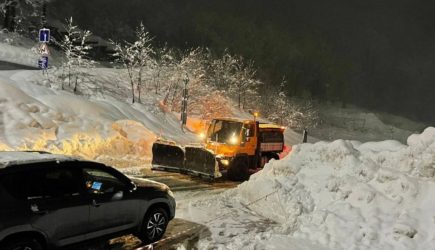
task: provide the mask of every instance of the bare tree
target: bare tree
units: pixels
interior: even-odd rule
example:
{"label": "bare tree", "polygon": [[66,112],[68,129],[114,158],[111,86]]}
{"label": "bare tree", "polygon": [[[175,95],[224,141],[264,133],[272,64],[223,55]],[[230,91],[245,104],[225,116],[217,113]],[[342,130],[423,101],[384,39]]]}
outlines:
{"label": "bare tree", "polygon": [[132,99],[132,103],[135,103],[134,78],[134,69],[135,65],[134,54],[132,48],[130,44],[122,44],[112,41],[111,42],[114,47],[115,52],[114,55],[117,59],[115,61],[122,64],[126,69],[127,71],[131,89]]}
{"label": "bare tree", "polygon": [[134,45],[133,43],[131,48],[134,55],[134,65],[137,69],[137,81],[138,101],[140,104],[141,100],[141,90],[143,86],[143,76],[146,66],[152,66],[153,62],[152,56],[154,52],[151,46],[151,43],[153,39],[145,29],[144,23],[140,23],[140,24],[136,31],[136,35],[137,39]]}
{"label": "bare tree", "polygon": [[298,99],[294,98],[290,99],[285,92],[285,87],[286,81],[284,76],[280,84],[280,88],[276,91],[272,92],[272,96],[265,96],[266,100],[263,99],[263,109],[265,114],[268,119],[282,125],[301,130],[310,127],[312,128],[317,126],[319,124],[320,120],[317,110],[313,105],[310,100]]}
{"label": "bare tree", "polygon": [[[72,78],[75,78],[75,81],[73,91],[77,92],[79,78],[83,76],[86,72],[94,63],[93,61],[88,59],[89,53],[92,48],[91,46],[87,44],[87,39],[91,36],[91,32],[86,30],[82,32],[77,26],[73,24],[73,17],[67,19],[67,23],[65,26],[66,33],[63,38],[58,44],[64,53],[66,58],[62,64],[62,68],[64,72],[66,72],[68,80],[68,86],[71,88]],[[64,89],[63,80],[62,82],[62,89]]]}
{"label": "bare tree", "polygon": [[74,91],[75,94],[77,92],[78,82],[79,78],[87,75],[87,71],[94,65],[94,61],[89,59],[89,53],[92,48],[91,46],[87,44],[87,39],[91,36],[91,32],[87,30],[80,32],[80,37],[79,44],[77,44],[74,48],[75,53],[74,53],[76,56],[74,61],[75,61],[77,68],[77,73],[75,78]]}
{"label": "bare tree", "polygon": [[254,61],[245,61],[240,55],[233,64],[232,74],[231,79],[230,91],[237,96],[238,103],[238,107],[241,108],[242,106],[242,98],[244,98],[248,92],[255,92],[258,87],[261,83],[260,81],[256,79],[256,70],[254,66]]}
{"label": "bare tree", "polygon": [[141,90],[143,85],[144,75],[147,66],[150,67],[152,66],[153,62],[152,56],[154,52],[151,45],[152,38],[149,34],[145,29],[144,25],[141,23],[136,31],[136,38],[137,40],[133,43],[124,42],[123,44],[117,42],[111,41],[111,42],[114,47],[115,51],[114,55],[117,59],[116,58],[116,62],[121,63],[127,70],[131,88],[132,99],[132,103],[135,103],[135,88],[138,93],[138,101],[141,102]]}

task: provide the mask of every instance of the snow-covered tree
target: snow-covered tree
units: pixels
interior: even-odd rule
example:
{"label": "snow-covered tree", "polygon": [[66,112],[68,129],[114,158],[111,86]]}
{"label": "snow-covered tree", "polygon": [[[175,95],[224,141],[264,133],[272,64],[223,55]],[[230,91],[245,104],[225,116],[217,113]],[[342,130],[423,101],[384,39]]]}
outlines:
{"label": "snow-covered tree", "polygon": [[155,91],[155,94],[158,94],[161,87],[162,83],[165,79],[167,76],[169,69],[174,67],[175,62],[174,57],[174,51],[166,46],[165,46],[161,48],[157,48],[155,51],[155,58],[153,66],[152,64],[153,72],[153,79]]}
{"label": "snow-covered tree", "polygon": [[319,124],[320,120],[317,110],[314,106],[310,100],[299,99],[293,98],[289,98],[286,94],[285,89],[286,81],[284,77],[277,91],[272,92],[271,96],[263,96],[263,112],[268,119],[272,121],[281,125],[288,126],[294,129],[302,130],[302,129],[310,127],[311,128],[315,127]]}
{"label": "snow-covered tree", "polygon": [[[79,31],[77,26],[74,25],[72,17],[67,20],[67,24],[64,27],[66,32],[62,40],[58,44],[64,53],[65,55],[65,59],[62,64],[62,69],[66,74],[68,78],[68,86],[71,86],[72,78],[76,71],[74,60],[75,56],[76,57],[74,48],[74,44],[78,42]],[[62,89],[64,89],[63,82],[62,80]]]}
{"label": "snow-covered tree", "polygon": [[77,72],[75,80],[74,89],[73,88],[74,93],[77,92],[78,82],[79,79],[83,80],[84,77],[88,74],[88,70],[93,67],[94,63],[94,61],[89,59],[89,55],[90,51],[92,48],[87,42],[88,38],[93,34],[90,31],[86,30],[82,32],[80,32],[80,37],[79,44],[75,45],[74,47],[75,61],[77,68]]}
{"label": "snow-covered tree", "polygon": [[114,55],[117,62],[124,66],[127,71],[131,89],[132,99],[132,103],[135,103],[135,88],[138,93],[138,101],[141,102],[141,90],[143,86],[144,74],[147,67],[150,67],[154,64],[152,56],[154,52],[151,45],[152,38],[148,32],[147,33],[144,26],[142,22],[136,30],[136,41],[133,43],[129,43],[124,41],[122,44],[117,42],[111,41],[115,51]]}
{"label": "snow-covered tree", "polygon": [[234,79],[233,74],[235,66],[237,63],[237,59],[229,53],[225,51],[222,57],[214,60],[210,63],[208,73],[211,79],[214,86],[221,90],[226,90],[233,84],[231,84]]}
{"label": "snow-covered tree", "polygon": [[152,66],[153,62],[152,56],[154,52],[151,46],[152,38],[149,33],[145,30],[145,26],[141,22],[138,28],[137,27],[136,34],[137,40],[133,43],[131,48],[134,55],[134,66],[137,70],[137,85],[136,83],[138,94],[138,102],[141,103],[141,91],[143,84],[144,72],[147,66]]}
{"label": "snow-covered tree", "polygon": [[134,84],[135,78],[134,69],[135,65],[134,54],[131,45],[127,43],[123,44],[117,42],[111,41],[111,42],[114,47],[115,53],[113,54],[116,59],[115,62],[120,63],[127,70],[127,74],[129,79],[131,92],[132,96],[132,103],[135,103],[135,93],[134,89],[135,83]]}
{"label": "snow-covered tree", "polygon": [[287,116],[289,107],[288,103],[288,99],[284,91],[286,81],[284,76],[280,84],[279,90],[277,94],[278,95],[271,98],[268,97],[268,100],[273,100],[272,102],[268,102],[267,105],[268,108],[273,107],[267,111],[268,117],[270,119],[282,125],[284,125],[284,120]]}
{"label": "snow-covered tree", "polygon": [[172,90],[171,94],[172,94],[171,104],[172,110],[181,110],[182,91],[183,81],[187,78],[189,79],[188,86],[189,93],[188,100],[188,113],[204,119],[210,119],[219,116],[227,116],[231,114],[231,110],[228,101],[226,92],[222,90],[218,90],[214,85],[214,80],[212,75],[210,75],[210,66],[213,61],[208,50],[200,48],[196,48],[188,51],[183,55],[176,65],[169,70],[172,72],[171,78],[174,82],[171,86]]}
{"label": "snow-covered tree", "polygon": [[[58,44],[64,53],[66,58],[62,64],[62,70],[66,73],[68,80],[68,86],[71,87],[72,81],[74,77],[75,79],[73,91],[77,93],[78,83],[81,78],[86,75],[87,70],[95,63],[88,58],[89,53],[92,48],[91,46],[87,44],[87,41],[91,35],[91,32],[86,30],[82,31],[73,23],[73,19],[72,17],[67,20],[67,24],[64,26],[66,33],[63,38]],[[63,80],[62,82],[62,89],[64,89]]]}
{"label": "snow-covered tree", "polygon": [[243,57],[239,56],[233,65],[233,70],[230,88],[231,93],[237,96],[238,103],[238,107],[242,109],[242,103],[245,98],[247,94],[255,93],[258,87],[261,83],[256,77],[256,70],[254,66],[254,61],[244,61]]}

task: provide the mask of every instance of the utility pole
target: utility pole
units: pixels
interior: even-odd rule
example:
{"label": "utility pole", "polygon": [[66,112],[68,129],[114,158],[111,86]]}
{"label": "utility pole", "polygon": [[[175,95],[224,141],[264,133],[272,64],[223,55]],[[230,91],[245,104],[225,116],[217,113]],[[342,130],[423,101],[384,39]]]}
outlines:
{"label": "utility pole", "polygon": [[46,28],[47,22],[47,4],[46,0],[42,0],[42,11],[41,20],[42,28]]}
{"label": "utility pole", "polygon": [[307,143],[308,139],[308,130],[305,128],[303,132],[303,143]]}
{"label": "utility pole", "polygon": [[189,81],[189,78],[187,74],[186,74],[183,80],[184,82],[183,96],[182,100],[181,115],[181,128],[184,132],[184,127],[186,126],[187,122],[187,115],[188,97],[188,90],[187,86]]}
{"label": "utility pole", "polygon": [[38,65],[41,70],[42,68],[42,73],[47,75],[48,76],[48,57],[50,53],[49,50],[48,44],[50,41],[50,30],[46,28],[47,22],[47,4],[46,0],[42,0],[42,4],[41,23],[42,28],[39,31],[39,48],[40,58],[38,61]]}

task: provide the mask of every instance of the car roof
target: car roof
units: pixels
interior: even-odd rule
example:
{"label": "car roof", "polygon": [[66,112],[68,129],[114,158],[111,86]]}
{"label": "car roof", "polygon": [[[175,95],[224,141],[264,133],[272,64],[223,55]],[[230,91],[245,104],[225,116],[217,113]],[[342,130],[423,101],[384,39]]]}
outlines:
{"label": "car roof", "polygon": [[64,161],[74,161],[79,159],[71,157],[65,155],[53,154],[47,152],[39,151],[0,151],[0,169],[12,166],[23,165],[21,164],[39,163],[43,162]]}

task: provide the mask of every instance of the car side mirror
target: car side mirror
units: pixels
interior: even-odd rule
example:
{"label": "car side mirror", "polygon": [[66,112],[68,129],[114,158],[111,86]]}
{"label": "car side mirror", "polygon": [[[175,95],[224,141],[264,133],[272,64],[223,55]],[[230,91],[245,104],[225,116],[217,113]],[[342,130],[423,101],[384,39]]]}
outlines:
{"label": "car side mirror", "polygon": [[250,133],[250,129],[246,129],[245,132],[246,137],[249,137]]}
{"label": "car side mirror", "polygon": [[129,183],[131,184],[129,190],[131,192],[135,191],[136,189],[137,191],[137,185],[133,182]]}

